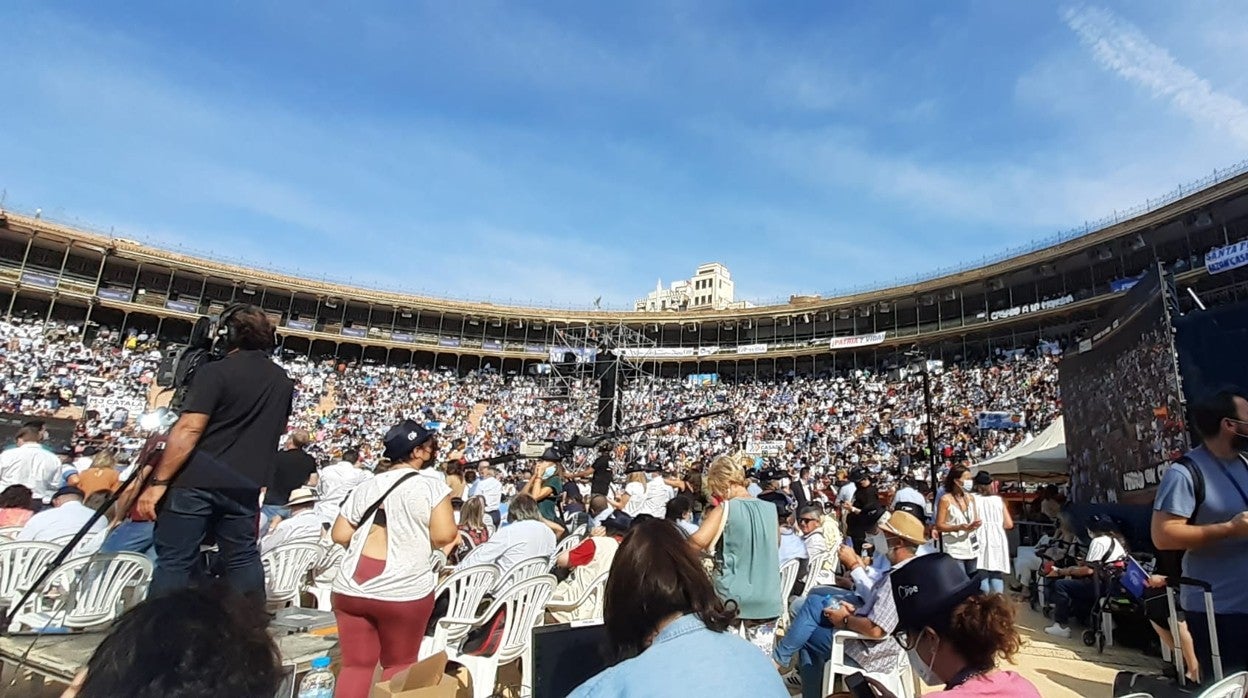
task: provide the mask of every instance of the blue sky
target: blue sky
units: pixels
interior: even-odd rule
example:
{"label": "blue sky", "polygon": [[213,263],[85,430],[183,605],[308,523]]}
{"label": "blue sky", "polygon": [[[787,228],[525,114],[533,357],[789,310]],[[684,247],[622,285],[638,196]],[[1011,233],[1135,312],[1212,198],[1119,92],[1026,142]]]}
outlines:
{"label": "blue sky", "polygon": [[1248,156],[1248,16],[1240,2],[1064,4],[1006,2],[558,3],[30,2],[1,2],[3,99],[0,109],[0,182],[7,206],[140,239],[302,273],[444,296],[587,307],[597,295],[616,307],[713,259],[729,265],[742,298],[765,300],[881,282],[981,258],[1142,202]]}

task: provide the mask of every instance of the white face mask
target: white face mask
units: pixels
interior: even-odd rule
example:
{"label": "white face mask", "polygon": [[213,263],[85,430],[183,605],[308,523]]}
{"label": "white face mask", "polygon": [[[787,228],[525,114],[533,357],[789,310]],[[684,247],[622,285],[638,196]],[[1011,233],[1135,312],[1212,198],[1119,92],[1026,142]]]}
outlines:
{"label": "white face mask", "polygon": [[969,480],[965,480],[961,482],[962,486],[962,489],[967,492],[971,491],[973,487],[973,482]]}
{"label": "white face mask", "polygon": [[[916,646],[915,648],[908,651],[908,658],[912,669],[915,675],[927,686],[936,686],[944,683],[942,679],[934,673],[932,666],[936,653],[936,648],[933,649],[931,659],[925,662],[921,657]],[[937,638],[937,649],[939,646],[939,638]]]}

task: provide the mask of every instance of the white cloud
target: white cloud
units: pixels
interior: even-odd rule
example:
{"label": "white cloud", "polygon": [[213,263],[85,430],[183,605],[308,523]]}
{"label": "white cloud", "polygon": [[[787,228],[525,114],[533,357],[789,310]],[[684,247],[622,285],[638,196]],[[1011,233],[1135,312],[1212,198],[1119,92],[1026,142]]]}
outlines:
{"label": "white cloud", "polygon": [[1248,106],[1233,96],[1214,89],[1210,82],[1180,63],[1164,48],[1154,43],[1137,27],[1103,8],[1075,7],[1062,10],[1063,19],[1102,66],[1129,81],[1148,89],[1156,97],[1168,99],[1173,106],[1193,121],[1221,129],[1243,144],[1248,144]]}

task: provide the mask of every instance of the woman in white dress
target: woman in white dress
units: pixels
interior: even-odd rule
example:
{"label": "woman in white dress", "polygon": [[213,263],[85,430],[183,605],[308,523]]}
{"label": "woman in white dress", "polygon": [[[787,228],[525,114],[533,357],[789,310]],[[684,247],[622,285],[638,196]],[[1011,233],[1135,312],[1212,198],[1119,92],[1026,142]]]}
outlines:
{"label": "woman in white dress", "polygon": [[1010,572],[1009,544],[1006,531],[1012,529],[1014,525],[1011,515],[1002,498],[994,493],[993,478],[986,472],[980,472],[973,478],[977,512],[983,524],[979,530],[980,545],[978,560],[978,567],[983,576],[982,587],[983,593],[1004,593],[1004,576]]}

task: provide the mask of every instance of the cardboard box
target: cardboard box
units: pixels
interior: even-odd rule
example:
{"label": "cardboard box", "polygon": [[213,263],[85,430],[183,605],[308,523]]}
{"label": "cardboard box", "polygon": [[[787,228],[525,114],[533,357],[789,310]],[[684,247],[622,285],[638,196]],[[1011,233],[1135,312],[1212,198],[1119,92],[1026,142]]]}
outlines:
{"label": "cardboard box", "polygon": [[440,652],[398,673],[389,680],[376,683],[370,693],[370,698],[471,698],[472,694],[470,676],[465,668],[453,664],[449,674],[447,656],[445,652]]}

